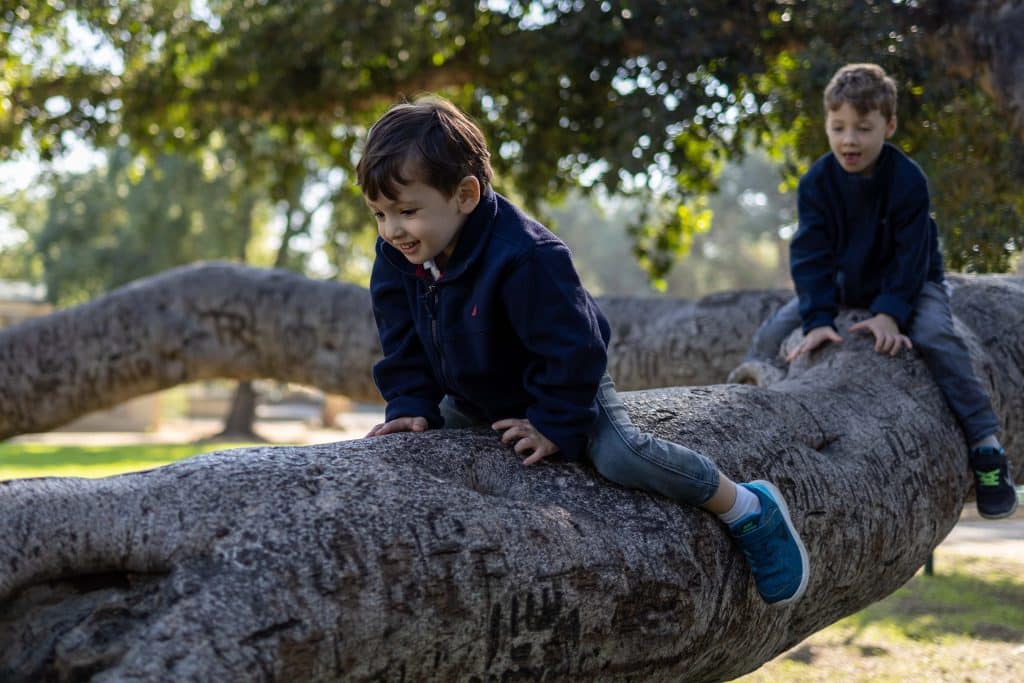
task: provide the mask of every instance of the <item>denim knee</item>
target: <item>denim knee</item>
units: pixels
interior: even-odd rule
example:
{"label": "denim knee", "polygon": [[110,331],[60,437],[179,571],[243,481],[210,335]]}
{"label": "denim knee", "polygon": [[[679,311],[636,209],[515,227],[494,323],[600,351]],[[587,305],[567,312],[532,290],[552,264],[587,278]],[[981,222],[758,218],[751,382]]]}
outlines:
{"label": "denim knee", "polygon": [[629,419],[610,379],[602,385],[598,398],[599,415],[590,435],[588,455],[597,470],[605,477],[623,486],[660,494],[678,502],[694,505],[704,504],[717,490],[719,479],[717,467],[706,457],[681,445],[655,437],[638,429]]}
{"label": "denim knee", "polygon": [[802,320],[799,311],[799,297],[795,297],[780,308],[760,326],[754,335],[752,342],[745,359],[772,362],[778,358],[781,345],[790,334],[801,326]]}
{"label": "denim knee", "polygon": [[486,426],[486,422],[459,409],[454,399],[449,395],[445,395],[439,405],[439,411],[444,422],[444,429],[457,429]]}

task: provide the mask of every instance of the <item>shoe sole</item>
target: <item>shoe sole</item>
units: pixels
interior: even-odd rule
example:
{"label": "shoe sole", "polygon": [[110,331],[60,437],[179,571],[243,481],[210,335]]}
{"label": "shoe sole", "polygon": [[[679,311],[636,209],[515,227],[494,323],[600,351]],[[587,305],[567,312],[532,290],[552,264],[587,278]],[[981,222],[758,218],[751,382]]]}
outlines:
{"label": "shoe sole", "polygon": [[802,567],[802,580],[795,593],[789,597],[769,604],[773,606],[783,606],[794,602],[801,598],[806,591],[810,576],[809,559],[806,549],[799,534],[793,525],[786,500],[777,487],[770,482],[763,480],[750,481],[749,485],[758,485],[769,492],[780,509],[788,529],[795,541],[800,554]]}
{"label": "shoe sole", "polygon": [[1016,496],[1015,497],[1012,507],[1006,512],[994,515],[986,514],[979,509],[978,512],[981,517],[985,519],[992,520],[1004,519],[1013,515],[1017,511],[1018,503]]}

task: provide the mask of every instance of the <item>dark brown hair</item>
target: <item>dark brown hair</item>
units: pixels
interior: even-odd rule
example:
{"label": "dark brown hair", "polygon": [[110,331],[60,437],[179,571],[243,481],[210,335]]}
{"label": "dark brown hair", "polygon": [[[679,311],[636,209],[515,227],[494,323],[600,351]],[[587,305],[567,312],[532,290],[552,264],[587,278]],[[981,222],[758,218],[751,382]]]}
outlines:
{"label": "dark brown hair", "polygon": [[890,121],[896,112],[897,102],[897,87],[895,81],[887,75],[882,67],[871,63],[846,64],[837,71],[827,86],[824,93],[824,104],[827,111],[834,111],[847,102],[856,109],[862,116],[877,108],[886,120]]}
{"label": "dark brown hair", "polygon": [[399,185],[406,185],[418,180],[451,197],[464,177],[472,175],[479,179],[482,191],[489,187],[493,174],[490,164],[490,154],[481,130],[466,114],[445,99],[425,96],[411,103],[400,103],[390,108],[370,129],[363,154],[357,166],[357,179],[364,195],[373,201],[382,194],[390,200],[398,199]]}

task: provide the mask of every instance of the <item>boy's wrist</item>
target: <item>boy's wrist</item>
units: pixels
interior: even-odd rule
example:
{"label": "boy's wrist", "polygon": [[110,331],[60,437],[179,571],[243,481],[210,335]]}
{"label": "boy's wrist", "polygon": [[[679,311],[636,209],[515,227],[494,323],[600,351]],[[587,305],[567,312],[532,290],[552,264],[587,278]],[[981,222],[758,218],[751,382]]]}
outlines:
{"label": "boy's wrist", "polygon": [[902,326],[908,319],[912,311],[912,306],[902,299],[892,294],[883,293],[876,297],[869,308],[870,312],[874,315],[884,314],[891,318],[898,326]]}
{"label": "boy's wrist", "polygon": [[803,327],[803,331],[805,335],[816,329],[823,328],[830,328],[835,331],[837,330],[833,318],[821,315],[808,320]]}

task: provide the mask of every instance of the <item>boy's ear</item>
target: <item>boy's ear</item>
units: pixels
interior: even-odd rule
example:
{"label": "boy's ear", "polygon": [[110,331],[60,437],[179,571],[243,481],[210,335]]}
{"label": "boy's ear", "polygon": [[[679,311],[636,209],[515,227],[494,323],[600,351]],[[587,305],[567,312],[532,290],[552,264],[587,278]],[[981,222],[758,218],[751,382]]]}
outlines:
{"label": "boy's ear", "polygon": [[474,210],[480,201],[482,192],[480,183],[477,177],[472,174],[463,178],[457,186],[455,194],[459,210],[462,213],[469,214]]}
{"label": "boy's ear", "polygon": [[889,120],[886,125],[886,139],[891,138],[895,132],[897,127],[897,115],[894,113]]}

